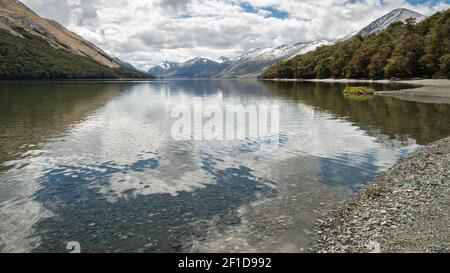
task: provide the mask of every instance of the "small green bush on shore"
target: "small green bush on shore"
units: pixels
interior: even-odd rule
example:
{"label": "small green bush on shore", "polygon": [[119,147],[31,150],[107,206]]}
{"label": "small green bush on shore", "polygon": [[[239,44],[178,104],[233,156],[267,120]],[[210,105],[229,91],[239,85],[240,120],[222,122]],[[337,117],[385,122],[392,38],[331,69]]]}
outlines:
{"label": "small green bush on shore", "polygon": [[375,89],[371,88],[372,87],[360,86],[353,86],[351,87],[346,87],[344,90],[344,94],[351,95],[372,95],[375,93]]}

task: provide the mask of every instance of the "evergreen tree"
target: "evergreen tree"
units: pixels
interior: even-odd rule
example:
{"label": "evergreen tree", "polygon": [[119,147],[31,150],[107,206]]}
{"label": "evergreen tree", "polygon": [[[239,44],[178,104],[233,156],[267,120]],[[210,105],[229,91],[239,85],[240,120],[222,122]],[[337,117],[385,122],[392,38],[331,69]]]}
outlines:
{"label": "evergreen tree", "polygon": [[436,14],[417,24],[414,19],[408,19],[405,23],[399,22],[391,24],[388,28],[380,32],[364,37],[357,36],[345,41],[338,42],[332,45],[321,47],[312,52],[298,56],[288,61],[279,63],[266,70],[262,76],[264,78],[297,78],[301,79],[322,78],[336,78],[377,79],[394,77],[399,78],[412,78],[416,77],[431,78],[450,78],[450,9]]}

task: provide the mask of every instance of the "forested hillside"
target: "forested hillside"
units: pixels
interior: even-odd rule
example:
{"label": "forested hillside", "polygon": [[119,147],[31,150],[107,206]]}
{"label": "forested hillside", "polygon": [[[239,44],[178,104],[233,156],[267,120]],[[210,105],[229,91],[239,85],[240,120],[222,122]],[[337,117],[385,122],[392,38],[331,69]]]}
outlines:
{"label": "forested hillside", "polygon": [[262,78],[295,78],[299,79],[326,78],[380,79],[387,78],[450,78],[450,10],[438,13],[417,24],[413,20],[409,20],[405,23],[394,23],[385,30],[365,37],[357,36],[345,41],[338,42],[332,45],[321,47],[314,51],[277,64],[271,67],[263,73]]}
{"label": "forested hillside", "polygon": [[65,79],[85,79],[108,78],[135,78],[150,77],[146,74],[124,68],[111,68],[104,66],[89,58],[78,55],[61,48],[52,47],[47,41],[40,37],[20,29],[15,29],[22,37],[14,35],[7,31],[0,29],[0,79],[48,79],[52,78]]}

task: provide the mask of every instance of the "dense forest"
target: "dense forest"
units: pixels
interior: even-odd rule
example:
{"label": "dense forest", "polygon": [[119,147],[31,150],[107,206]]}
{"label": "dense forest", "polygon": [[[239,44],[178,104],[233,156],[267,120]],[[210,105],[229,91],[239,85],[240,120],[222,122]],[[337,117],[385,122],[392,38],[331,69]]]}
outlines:
{"label": "dense forest", "polygon": [[274,65],[263,73],[262,78],[289,78],[308,79],[317,78],[321,79],[328,78],[376,79],[391,78],[450,78],[450,10],[438,13],[417,24],[412,18],[403,23],[394,23],[385,30],[367,37],[357,36],[345,41],[341,41],[329,46],[323,46],[314,51]]}
{"label": "dense forest", "polygon": [[31,34],[23,30],[17,30],[23,37],[13,35],[8,31],[0,29],[0,79],[87,79],[110,78],[148,78],[149,76],[145,74],[125,68],[113,69],[106,67],[89,58],[75,54],[63,49],[57,49],[51,46],[47,41],[36,35]]}

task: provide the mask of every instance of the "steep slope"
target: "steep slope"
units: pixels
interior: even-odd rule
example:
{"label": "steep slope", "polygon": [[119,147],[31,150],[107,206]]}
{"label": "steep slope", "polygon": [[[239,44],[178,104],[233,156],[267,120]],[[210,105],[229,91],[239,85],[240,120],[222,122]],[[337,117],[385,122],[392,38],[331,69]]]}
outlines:
{"label": "steep slope", "polygon": [[121,78],[150,77],[143,73],[130,70],[122,66],[105,52],[53,21],[42,18],[17,0],[0,0],[0,79],[67,78]]}
{"label": "steep slope", "polygon": [[73,53],[91,58],[101,64],[111,68],[119,68],[120,66],[114,59],[91,43],[65,28],[56,22],[51,20],[45,19],[35,13],[19,1],[15,0],[0,0],[0,27],[7,30],[15,35],[21,35],[15,29],[19,27],[31,33],[39,36],[47,41],[53,46],[57,48],[63,48]]}
{"label": "steep slope", "polygon": [[412,11],[408,9],[400,8],[402,9],[396,9],[371,23],[367,26],[355,34],[365,37],[369,35],[380,31],[386,29],[390,25],[396,22],[405,22],[407,19],[412,18],[416,20],[416,22],[420,22],[427,18],[425,15]]}
{"label": "steep slope", "polygon": [[107,67],[87,57],[78,55],[64,49],[52,47],[47,41],[40,37],[24,30],[16,29],[16,36],[5,30],[0,29],[0,79],[89,79],[112,78],[149,78],[148,74],[132,71],[122,67],[116,68]]}
{"label": "steep slope", "polygon": [[133,71],[140,72],[142,71],[140,70],[134,66],[130,63],[124,61],[118,58],[114,58],[115,61],[123,67]]}
{"label": "steep slope", "polygon": [[296,78],[300,79],[323,78],[379,79],[386,78],[450,78],[450,10],[439,12],[417,24],[411,21],[393,23],[385,29],[368,36],[358,35],[348,40],[338,42],[332,45],[321,47],[314,51],[274,65],[263,73],[262,78]]}
{"label": "steep slope", "polygon": [[300,54],[308,52],[320,46],[329,43],[325,41],[314,41],[316,42],[304,43],[300,43],[293,45],[285,45],[275,48],[257,49],[241,56],[232,62],[230,66],[218,74],[218,77],[225,78],[255,77],[262,73],[264,69],[280,61],[288,59]]}

